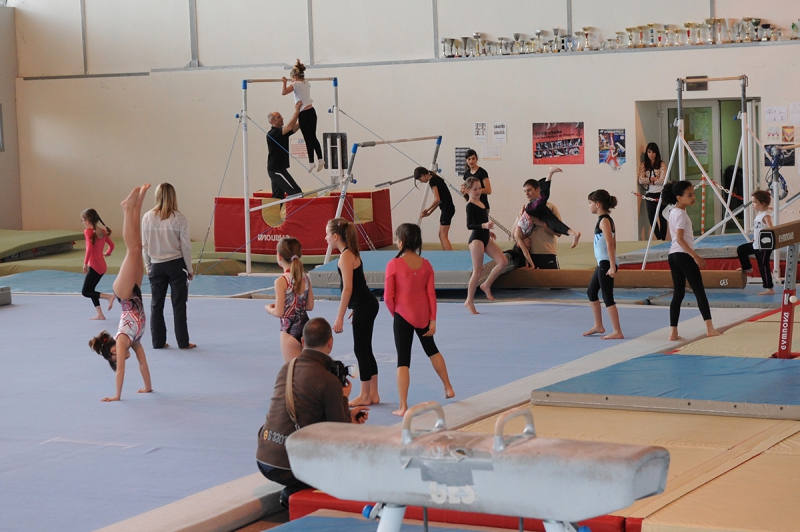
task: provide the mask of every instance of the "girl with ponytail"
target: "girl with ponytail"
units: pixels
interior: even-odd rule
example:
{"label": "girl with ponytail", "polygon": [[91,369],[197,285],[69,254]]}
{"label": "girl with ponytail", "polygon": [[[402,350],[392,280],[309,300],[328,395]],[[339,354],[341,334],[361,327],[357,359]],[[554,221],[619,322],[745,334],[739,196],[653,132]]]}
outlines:
{"label": "girl with ponytail", "polygon": [[304,272],[301,243],[296,239],[291,237],[283,237],[277,244],[277,262],[284,272],[274,283],[276,301],[265,306],[268,313],[279,318],[281,323],[280,342],[282,354],[285,362],[289,362],[303,351],[301,341],[303,329],[309,319],[306,311],[314,309],[314,299],[312,287],[308,275]]}
{"label": "girl with ponytail", "polygon": [[355,224],[343,218],[329,220],[326,227],[326,242],[339,250],[340,256],[337,263],[337,267],[341,280],[341,296],[339,308],[333,326],[333,332],[342,333],[346,310],[351,308],[352,325],[354,341],[354,353],[357,359],[361,384],[360,395],[350,402],[350,406],[366,406],[381,402],[378,390],[378,369],[372,346],[374,323],[379,310],[379,303],[368,287],[359,253],[357,235]]}
{"label": "girl with ponytail", "polygon": [[[108,300],[108,311],[112,308],[114,300],[113,294],[97,292],[96,288],[99,282],[108,269],[104,257],[110,256],[114,249],[114,244],[110,237],[111,229],[107,227],[94,209],[88,208],[81,213],[81,219],[84,226],[84,232],[86,244],[86,250],[83,268],[83,273],[85,277],[82,292],[83,296],[92,300],[97,314],[91,320],[106,320],[100,305],[100,299]],[[104,253],[105,246],[109,249]],[[103,226],[98,228],[98,224]]]}
{"label": "girl with ponytail", "polygon": [[395,241],[399,251],[397,257],[389,262],[386,269],[384,299],[389,312],[394,318],[393,329],[398,358],[397,367],[397,379],[399,399],[399,408],[392,413],[403,417],[408,408],[409,371],[413,338],[415,332],[434,369],[444,385],[445,398],[453,398],[455,393],[450,382],[444,358],[435,344],[433,337],[436,331],[436,315],[437,307],[433,268],[429,262],[420,256],[422,245],[421,230],[417,224],[404,223],[397,227]]}

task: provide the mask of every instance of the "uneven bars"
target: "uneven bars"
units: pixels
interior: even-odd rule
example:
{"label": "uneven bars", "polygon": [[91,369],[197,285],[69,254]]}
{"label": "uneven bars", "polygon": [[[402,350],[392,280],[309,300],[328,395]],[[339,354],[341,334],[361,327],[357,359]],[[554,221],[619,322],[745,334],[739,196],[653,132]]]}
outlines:
{"label": "uneven bars", "polygon": [[414,175],[410,175],[410,176],[405,177],[395,180],[393,180],[381,183],[375,185],[376,188],[382,188],[396,184],[401,182],[406,181],[415,177]]}
{"label": "uneven bars", "polygon": [[429,140],[437,140],[442,136],[428,136],[424,137],[408,138],[391,140],[369,141],[355,144],[360,147],[373,147],[377,145],[399,143],[416,141]]}
{"label": "uneven bars", "polygon": [[747,79],[747,75],[739,75],[741,76],[721,77],[712,78],[704,77],[693,78],[689,79],[679,78],[681,82],[685,84],[696,83],[700,83],[714,81],[721,81],[740,80]]}
{"label": "uneven bars", "polygon": [[[248,83],[276,82],[282,82],[284,78],[266,78],[264,79],[250,79],[244,80]],[[335,77],[327,77],[323,78],[305,78],[304,81],[333,81],[338,79]],[[288,77],[287,80],[291,81]]]}
{"label": "uneven bars", "polygon": [[[298,199],[336,188],[338,184],[330,185],[306,192],[301,193],[288,196],[282,199],[255,207],[249,209],[249,212],[256,212],[271,207],[283,204],[293,200]],[[272,198],[264,198],[268,200]]]}

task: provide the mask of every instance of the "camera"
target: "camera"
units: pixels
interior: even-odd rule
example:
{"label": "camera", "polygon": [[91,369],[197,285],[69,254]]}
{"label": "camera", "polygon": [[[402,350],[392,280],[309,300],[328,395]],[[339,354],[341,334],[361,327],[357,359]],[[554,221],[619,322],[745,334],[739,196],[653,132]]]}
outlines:
{"label": "camera", "polygon": [[340,361],[334,359],[330,367],[330,372],[339,379],[344,388],[347,384],[347,378],[351,375],[350,372],[349,367]]}

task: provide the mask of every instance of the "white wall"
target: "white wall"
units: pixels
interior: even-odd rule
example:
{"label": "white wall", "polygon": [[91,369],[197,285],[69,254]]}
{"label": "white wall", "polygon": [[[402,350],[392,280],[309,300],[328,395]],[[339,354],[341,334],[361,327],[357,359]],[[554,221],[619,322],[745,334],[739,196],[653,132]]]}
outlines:
{"label": "white wall", "polygon": [[0,50],[4,51],[0,56],[0,104],[2,112],[4,148],[0,153],[0,229],[22,229],[22,213],[20,199],[20,177],[16,119],[15,79],[17,75],[16,44],[14,25],[14,8],[0,7]]}
{"label": "white wall", "polygon": [[[387,0],[368,2],[313,2],[315,61],[324,65],[309,68],[308,77],[339,76],[341,109],[385,139],[443,134],[440,162],[445,177],[457,183],[453,170],[455,146],[473,146],[473,122],[508,122],[508,143],[501,145],[502,160],[481,162],[489,172],[495,191],[491,199],[493,216],[509,226],[523,200],[520,186],[526,178],[544,176],[545,170],[531,164],[531,126],[532,122],[584,121],[586,126],[586,164],[566,166],[553,187],[553,198],[569,225],[590,232],[595,223],[585,206],[588,192],[604,187],[620,199],[615,214],[620,239],[637,238],[638,200],[634,197],[636,160],[647,136],[635,103],[675,99],[675,79],[688,75],[750,75],[749,96],[761,98],[763,105],[785,105],[800,99],[795,90],[800,79],[796,69],[774,67],[796,63],[799,42],[732,47],[703,47],[542,56],[412,61],[434,55],[431,1],[402,2],[410,13],[398,9],[399,3]],[[116,200],[137,183],[171,181],[178,189],[181,209],[189,217],[193,239],[203,239],[238,124],[234,116],[241,108],[241,79],[287,75],[285,68],[267,67],[150,72],[150,76],[17,81],[24,228],[73,228],[75,213],[91,204],[111,224],[120,224]],[[305,3],[241,1],[226,10],[227,1],[197,0],[201,63],[216,66],[286,62],[308,57],[307,19],[302,19]],[[511,1],[502,9],[474,0],[437,0],[439,36],[457,36],[477,31],[504,36],[541,27],[566,26],[564,3]],[[416,163],[385,146],[360,150],[354,167],[359,188],[408,175]],[[618,172],[596,162],[598,128],[625,128],[628,133],[628,162]],[[265,128],[267,112],[277,109],[286,114],[291,110],[291,97],[280,97],[276,84],[259,84],[249,88],[250,115]],[[251,125],[251,182],[267,189],[264,134]],[[320,122],[317,132],[332,131],[332,117],[323,111],[333,103],[330,85],[320,82],[313,87]],[[222,195],[241,195],[241,146],[237,141],[224,184]],[[35,48],[19,55],[27,71],[51,75],[61,72]],[[676,2],[674,23],[708,14],[707,0]],[[422,192],[414,190],[393,212],[394,223],[416,219]],[[407,156],[424,166],[430,164],[434,142],[397,145]],[[686,95],[705,99],[738,97],[740,87],[734,82],[712,84],[709,91]],[[376,138],[349,118],[342,116],[341,125],[352,143]],[[253,20],[267,20],[260,35],[252,20],[244,37],[246,50],[235,37],[236,22],[249,13]],[[598,11],[595,27],[622,28],[622,14]],[[467,241],[463,214],[459,209],[450,234],[455,241]],[[293,163],[294,178],[307,190],[321,183]],[[437,219],[427,219],[423,225],[426,241],[436,241]],[[392,188],[392,203],[397,203],[413,186],[407,182]],[[154,35],[171,54],[182,39],[167,39],[160,33]],[[409,60],[385,65],[335,65],[380,60]],[[104,44],[93,40],[87,27],[89,58]],[[580,20],[578,8],[587,9],[583,0],[573,0],[573,24]],[[20,10],[49,3],[54,0],[26,0]],[[648,11],[636,7],[636,20],[646,24]],[[170,0],[151,9],[179,10]],[[655,10],[662,2],[631,2],[629,8],[646,4]],[[172,54],[177,69],[187,58]],[[255,44],[276,42],[280,56],[270,47]],[[185,27],[175,27],[175,34],[188,34]],[[95,27],[103,22],[87,12]],[[798,189],[796,172],[789,178]],[[148,54],[163,46],[151,45]],[[726,2],[717,2],[718,13]],[[35,19],[37,11],[24,14]]]}

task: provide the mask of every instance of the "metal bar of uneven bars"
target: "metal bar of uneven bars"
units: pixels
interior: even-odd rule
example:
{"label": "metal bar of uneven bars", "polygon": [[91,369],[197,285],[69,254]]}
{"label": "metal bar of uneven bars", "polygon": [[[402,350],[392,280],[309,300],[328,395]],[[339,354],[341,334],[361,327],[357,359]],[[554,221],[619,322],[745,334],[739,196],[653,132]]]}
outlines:
{"label": "metal bar of uneven bars", "polygon": [[[284,80],[281,78],[265,78],[263,79],[247,79],[246,82],[249,83],[260,83],[277,82],[281,82]],[[336,77],[326,77],[322,78],[305,78],[305,81],[333,81],[337,79]]]}
{"label": "metal bar of uneven bars", "polygon": [[336,184],[330,185],[299,194],[295,194],[273,202],[249,209],[249,212],[255,212],[274,206],[280,205],[296,199],[302,198],[328,190],[336,188],[340,184]]}
{"label": "metal bar of uneven bars", "polygon": [[721,77],[711,78],[693,78],[689,79],[683,78],[678,79],[685,84],[692,83],[700,83],[714,81],[721,81],[742,80],[748,77],[745,75],[738,76]]}
{"label": "metal bar of uneven bars", "polygon": [[407,142],[427,140],[435,140],[440,138],[440,136],[431,136],[411,138],[397,139],[391,140],[369,141],[358,143],[357,144],[358,147],[373,147],[377,145],[390,144]]}
{"label": "metal bar of uneven bars", "polygon": [[382,188],[406,181],[410,179],[414,178],[414,174],[409,176],[405,177],[395,180],[393,180],[381,183],[375,185],[376,188]]}

